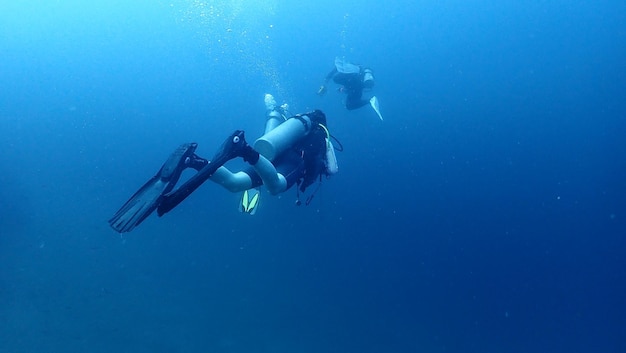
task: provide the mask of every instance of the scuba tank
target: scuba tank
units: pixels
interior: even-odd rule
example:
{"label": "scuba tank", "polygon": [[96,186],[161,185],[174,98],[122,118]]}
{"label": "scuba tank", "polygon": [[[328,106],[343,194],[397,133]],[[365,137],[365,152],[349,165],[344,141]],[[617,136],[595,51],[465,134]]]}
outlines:
{"label": "scuba tank", "polygon": [[369,68],[364,68],[363,71],[362,77],[363,87],[368,88],[372,88],[374,85],[374,80],[373,71]]}
{"label": "scuba tank", "polygon": [[298,141],[309,133],[312,127],[310,118],[306,115],[297,115],[288,119],[259,138],[254,143],[254,149],[266,158],[271,161],[283,152],[294,145]]}

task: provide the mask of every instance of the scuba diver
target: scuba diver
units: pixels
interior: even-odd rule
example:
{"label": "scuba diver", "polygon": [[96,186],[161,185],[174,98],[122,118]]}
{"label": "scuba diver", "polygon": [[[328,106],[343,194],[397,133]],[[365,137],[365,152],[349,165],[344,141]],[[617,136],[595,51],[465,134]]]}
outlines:
{"label": "scuba diver", "polygon": [[336,83],[342,86],[339,91],[346,94],[345,105],[348,110],[355,110],[370,103],[382,122],[383,118],[381,114],[377,97],[373,96],[369,99],[362,99],[364,89],[372,89],[374,85],[374,78],[372,70],[367,67],[363,67],[349,62],[342,58],[335,57],[335,66],[326,76],[324,82],[320,87],[317,94],[323,96],[327,91],[326,87],[331,78]]}
{"label": "scuba diver", "polygon": [[[232,192],[244,192],[240,208],[241,212],[254,213],[258,204],[258,194],[254,189],[264,184],[272,196],[281,193],[297,184],[297,196],[296,205],[300,205],[299,194],[323,176],[330,176],[338,171],[337,162],[330,134],[326,126],[326,115],[321,111],[317,110],[287,118],[287,104],[277,107],[274,98],[266,93],[265,100],[267,114],[265,134],[254,142],[254,148],[246,142],[244,130],[236,130],[223,143],[210,161],[195,154],[197,143],[184,143],[173,152],[154,177],[149,180],[119,209],[109,221],[110,226],[119,233],[130,232],[155,210],[159,217],[173,209],[208,179],[220,185]],[[240,156],[251,167],[235,173],[224,167],[225,163]],[[198,171],[174,191],[174,188],[184,170],[190,168]],[[306,199],[306,205],[310,202],[317,189]]]}

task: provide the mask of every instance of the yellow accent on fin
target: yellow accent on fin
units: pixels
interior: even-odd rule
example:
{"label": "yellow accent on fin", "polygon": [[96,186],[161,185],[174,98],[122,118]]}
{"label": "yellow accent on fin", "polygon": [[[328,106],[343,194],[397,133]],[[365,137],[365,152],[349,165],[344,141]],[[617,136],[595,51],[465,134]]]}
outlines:
{"label": "yellow accent on fin", "polygon": [[250,213],[256,207],[258,203],[259,197],[259,193],[258,193],[256,194],[255,194],[249,204],[249,206],[246,210],[246,212]]}
{"label": "yellow accent on fin", "polygon": [[242,201],[242,207],[245,212],[248,212],[248,207],[249,203],[248,196],[248,192],[246,189],[243,194]]}
{"label": "yellow accent on fin", "polygon": [[239,211],[247,213],[251,215],[254,215],[258,206],[260,198],[259,189],[247,189],[249,190],[244,190],[241,201],[239,205]]}

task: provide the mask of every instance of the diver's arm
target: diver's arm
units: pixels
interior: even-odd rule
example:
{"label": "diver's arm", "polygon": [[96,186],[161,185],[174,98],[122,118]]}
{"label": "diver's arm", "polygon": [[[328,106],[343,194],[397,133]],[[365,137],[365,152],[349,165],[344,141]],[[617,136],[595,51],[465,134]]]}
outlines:
{"label": "diver's arm", "polygon": [[320,87],[317,92],[318,95],[324,95],[326,92],[326,86],[330,80],[338,71],[336,67],[334,67],[326,76],[323,83]]}
{"label": "diver's arm", "polygon": [[334,68],[326,75],[324,82],[324,84],[328,83],[328,82],[338,71],[336,67],[332,67]]}

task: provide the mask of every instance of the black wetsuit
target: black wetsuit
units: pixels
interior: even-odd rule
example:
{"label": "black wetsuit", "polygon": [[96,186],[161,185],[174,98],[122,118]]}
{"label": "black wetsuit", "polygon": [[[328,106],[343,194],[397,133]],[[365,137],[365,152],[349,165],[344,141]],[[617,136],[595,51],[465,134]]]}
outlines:
{"label": "black wetsuit", "polygon": [[365,105],[369,104],[369,100],[362,99],[362,94],[365,87],[363,83],[363,69],[361,69],[359,73],[339,73],[336,67],[328,73],[326,77],[326,82],[332,78],[335,83],[342,85],[346,95],[346,100],[345,105],[348,110],[352,110],[357,109]]}

